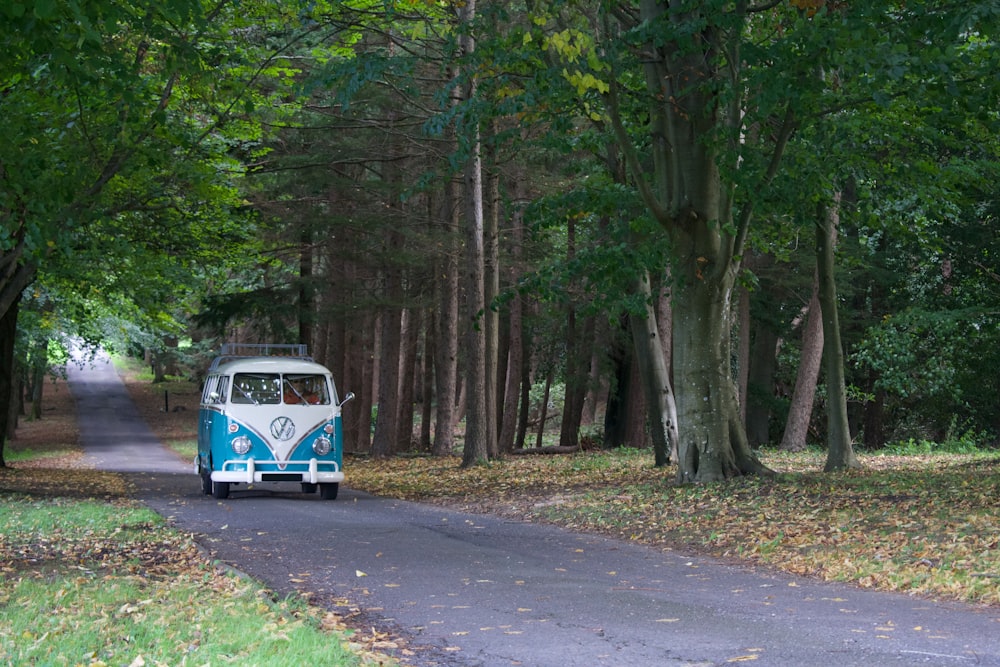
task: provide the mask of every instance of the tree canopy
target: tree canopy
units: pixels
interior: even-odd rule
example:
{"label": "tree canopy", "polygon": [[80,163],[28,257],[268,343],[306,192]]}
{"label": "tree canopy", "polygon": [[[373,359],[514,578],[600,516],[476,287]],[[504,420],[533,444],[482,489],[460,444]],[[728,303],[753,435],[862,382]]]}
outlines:
{"label": "tree canopy", "polygon": [[[817,270],[827,363],[818,400],[807,407],[811,439],[830,448],[829,466],[850,465],[852,445],[878,446],[891,439],[975,432],[983,442],[997,437],[997,410],[981,387],[994,387],[997,363],[988,353],[999,336],[994,293],[998,100],[996,3],[780,1],[462,3],[417,1],[312,3],[172,0],[153,7],[109,0],[97,3],[13,2],[0,9],[8,26],[0,59],[0,105],[9,129],[0,139],[0,314],[53,306],[59,318],[21,317],[22,335],[36,340],[59,328],[107,344],[116,328],[123,342],[238,337],[305,341],[361,398],[348,434],[360,450],[449,449],[459,414],[473,426],[466,459],[475,462],[524,447],[529,421],[547,418],[537,393],[562,387],[562,445],[573,448],[601,405],[608,445],[613,423],[647,421],[628,436],[634,444],[656,443],[658,465],[674,440],[678,480],[704,482],[766,472],[753,447],[779,439],[806,341],[800,341]],[[415,434],[413,405],[421,405],[420,434]]]}

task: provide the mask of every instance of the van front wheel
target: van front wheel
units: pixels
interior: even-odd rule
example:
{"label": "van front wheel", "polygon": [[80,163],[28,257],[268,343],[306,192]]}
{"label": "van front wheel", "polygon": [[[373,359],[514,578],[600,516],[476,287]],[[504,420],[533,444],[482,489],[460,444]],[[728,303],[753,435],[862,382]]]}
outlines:
{"label": "van front wheel", "polygon": [[221,500],[228,498],[230,489],[230,482],[218,482],[212,481],[212,494],[214,498]]}
{"label": "van front wheel", "polygon": [[334,500],[337,498],[339,489],[339,483],[326,483],[324,484],[320,484],[320,495],[323,500]]}
{"label": "van front wheel", "polygon": [[210,495],[213,491],[213,484],[209,472],[203,469],[200,474],[202,487],[202,491],[204,495]]}

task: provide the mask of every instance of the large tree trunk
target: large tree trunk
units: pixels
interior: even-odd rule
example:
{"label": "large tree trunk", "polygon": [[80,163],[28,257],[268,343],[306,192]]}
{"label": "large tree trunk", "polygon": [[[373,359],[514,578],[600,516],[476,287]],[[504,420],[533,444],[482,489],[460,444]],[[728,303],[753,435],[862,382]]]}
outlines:
{"label": "large tree trunk", "polygon": [[840,331],[836,284],[834,275],[836,238],[839,221],[839,206],[840,198],[838,193],[833,202],[818,216],[816,234],[819,281],[819,297],[821,306],[825,344],[824,350],[827,392],[827,458],[824,471],[861,467],[853,449],[850,433],[847,407],[843,349]]}
{"label": "large tree trunk", "polygon": [[[21,225],[13,232],[17,242],[12,249],[0,255],[0,318],[4,317],[11,308],[17,308],[25,288],[33,282],[36,276],[35,266],[24,262],[24,254],[26,245],[24,239],[25,227]],[[8,223],[9,218],[3,220]],[[5,379],[0,378],[0,383]]]}
{"label": "large tree trunk", "polygon": [[729,355],[730,346],[728,300],[733,281],[722,276],[711,282],[707,277],[703,280],[682,282],[674,289],[674,372],[679,430],[678,463],[678,480],[683,483],[719,481],[744,474],[768,472],[749,448],[740,420],[734,380],[730,374]]}
{"label": "large tree trunk", "polygon": [[819,295],[818,273],[814,280],[813,290],[809,305],[803,315],[805,322],[802,328],[802,343],[799,364],[785,428],[780,448],[786,451],[803,451],[807,445],[808,428],[811,420],[817,383],[823,355],[824,335]]}
{"label": "large tree trunk", "polygon": [[13,391],[15,375],[14,370],[14,353],[18,314],[21,297],[19,295],[8,303],[0,318],[0,468],[5,467],[4,450],[12,422],[11,417],[11,407],[14,400]]}

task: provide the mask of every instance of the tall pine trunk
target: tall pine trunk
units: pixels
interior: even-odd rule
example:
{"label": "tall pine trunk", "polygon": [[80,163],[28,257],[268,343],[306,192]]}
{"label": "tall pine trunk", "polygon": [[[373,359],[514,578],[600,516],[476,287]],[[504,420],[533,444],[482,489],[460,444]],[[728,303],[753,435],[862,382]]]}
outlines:
{"label": "tall pine trunk", "polygon": [[[520,384],[529,380],[522,373],[524,354],[523,327],[523,302],[521,293],[515,293],[509,304],[508,340],[506,362],[501,365],[501,373],[505,380],[505,388],[503,392],[503,403],[499,416],[500,426],[497,446],[502,454],[514,449],[517,436],[518,416],[518,406],[520,398]],[[516,284],[520,267],[521,253],[524,236],[523,211],[519,209],[514,211],[512,218],[510,267],[508,267],[508,283],[512,285]],[[526,198],[525,175],[518,170],[514,179],[515,200],[523,202]]]}
{"label": "tall pine trunk", "polygon": [[[484,463],[488,460],[497,434],[488,419],[487,365],[486,361],[487,343],[485,330],[481,319],[485,310],[485,238],[483,198],[483,173],[481,135],[478,118],[473,110],[468,108],[463,120],[465,139],[469,152],[466,158],[464,188],[466,244],[465,318],[466,362],[466,430],[462,461],[462,467],[468,467]],[[475,51],[475,39],[472,33],[476,12],[476,0],[468,0],[459,10],[462,56],[470,59]],[[466,74],[465,100],[469,102],[475,98],[477,91],[476,77],[470,70]]]}
{"label": "tall pine trunk", "polygon": [[498,440],[499,433],[498,420],[498,401],[499,335],[500,324],[499,311],[492,306],[500,291],[499,225],[500,217],[500,179],[495,146],[497,129],[495,120],[489,126],[489,135],[483,143],[488,163],[488,169],[481,177],[484,194],[484,224],[483,287],[484,293],[482,314],[484,334],[484,366],[483,370],[485,387],[484,408],[485,429],[490,435],[487,445],[487,457],[493,460],[500,455]]}
{"label": "tall pine trunk", "polygon": [[[456,174],[445,181],[442,211],[437,217],[441,220],[438,233],[442,239],[441,250],[435,259],[435,299],[436,309],[433,315],[433,322],[435,362],[435,425],[432,453],[437,456],[445,456],[451,454],[454,447],[454,434],[458,388],[459,320],[459,262],[462,224],[461,189],[461,179]],[[446,130],[450,149],[458,151],[457,129],[450,125]],[[451,100],[451,105],[456,108],[460,103],[461,92],[456,87]],[[452,68],[453,79],[458,76],[458,68]]]}

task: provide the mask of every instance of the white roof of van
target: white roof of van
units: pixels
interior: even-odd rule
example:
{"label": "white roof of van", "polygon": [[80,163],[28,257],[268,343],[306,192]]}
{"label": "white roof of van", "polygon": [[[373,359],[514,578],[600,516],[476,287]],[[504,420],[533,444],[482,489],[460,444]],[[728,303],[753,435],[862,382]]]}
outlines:
{"label": "white roof of van", "polygon": [[314,361],[297,358],[283,357],[232,357],[213,364],[210,373],[219,373],[232,374],[240,372],[251,373],[255,372],[278,373],[329,374],[330,372],[326,367]]}

